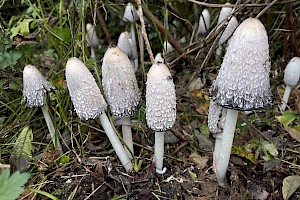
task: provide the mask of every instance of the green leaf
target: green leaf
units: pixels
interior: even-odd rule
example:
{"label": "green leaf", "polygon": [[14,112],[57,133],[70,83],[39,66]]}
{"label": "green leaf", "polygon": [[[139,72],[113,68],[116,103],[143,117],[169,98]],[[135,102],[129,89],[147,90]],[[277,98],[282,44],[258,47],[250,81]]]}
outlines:
{"label": "green leaf", "polygon": [[68,155],[64,155],[60,158],[59,163],[60,164],[65,164],[69,162],[70,161],[70,157]]}
{"label": "green leaf", "polygon": [[25,34],[25,35],[30,33],[29,27],[31,22],[35,20],[33,19],[24,19],[23,21],[19,22],[18,22],[17,26],[16,26],[11,29],[12,35],[11,34],[10,38],[12,41],[13,37],[20,33],[21,34]]}
{"label": "green leaf", "polygon": [[198,181],[197,174],[189,170],[188,171],[190,176],[193,182],[197,182]]}
{"label": "green leaf", "polygon": [[27,182],[30,177],[30,174],[28,173],[24,173],[16,172],[9,176],[9,170],[7,169],[5,169],[1,172],[0,177],[0,195],[1,199],[6,200],[13,200],[18,198],[20,194],[24,191],[23,185]]}
{"label": "green leaf", "polygon": [[285,200],[289,199],[294,192],[299,188],[300,184],[300,177],[298,176],[289,176],[285,178],[284,177],[282,189],[283,199]]}
{"label": "green leaf", "polygon": [[55,28],[54,26],[53,31],[55,34],[56,35],[62,39],[63,41],[68,43],[71,42],[72,39],[70,29],[65,28],[58,26],[56,27]]}
{"label": "green leaf", "polygon": [[11,49],[11,50],[4,52],[0,52],[0,68],[5,69],[6,67],[15,65],[21,57],[22,56],[22,52],[19,52],[21,51]]}
{"label": "green leaf", "polygon": [[15,143],[14,148],[15,153],[28,157],[32,158],[32,146],[31,141],[32,143],[33,137],[32,130],[28,127],[24,127],[22,131],[17,139]]}
{"label": "green leaf", "polygon": [[296,119],[296,116],[292,111],[288,110],[284,112],[282,116],[276,116],[277,120],[282,124],[285,126],[287,126]]}
{"label": "green leaf", "polygon": [[257,161],[254,154],[250,151],[249,151],[243,147],[241,146],[235,146],[235,144],[232,148],[232,152],[231,153],[247,159],[251,161],[251,162],[255,164]]}
{"label": "green leaf", "polygon": [[270,143],[266,141],[262,141],[261,143],[263,152],[264,152],[264,155],[261,157],[266,161],[267,161],[271,159],[271,156],[275,157],[279,154],[278,153],[276,146],[272,143]]}

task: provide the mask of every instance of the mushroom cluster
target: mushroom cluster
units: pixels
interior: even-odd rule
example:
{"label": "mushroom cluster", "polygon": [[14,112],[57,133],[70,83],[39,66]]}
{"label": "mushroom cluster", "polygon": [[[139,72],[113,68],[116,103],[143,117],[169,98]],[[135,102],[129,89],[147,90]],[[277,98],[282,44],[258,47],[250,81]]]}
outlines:
{"label": "mushroom cluster", "polygon": [[212,119],[215,117],[219,117],[220,107],[227,110],[223,133],[219,133],[221,138],[216,145],[219,149],[215,149],[215,169],[218,181],[220,186],[224,187],[226,182],[225,177],[229,161],[236,123],[239,109],[243,111],[261,109],[271,104],[273,99],[271,94],[269,77],[270,67],[268,36],[264,26],[258,19],[250,18],[242,22],[235,31],[230,41],[220,70],[215,81],[210,88],[209,93],[214,108],[210,109],[211,112],[209,116],[209,127],[213,129],[212,132],[219,132],[218,127],[216,124],[218,120]]}

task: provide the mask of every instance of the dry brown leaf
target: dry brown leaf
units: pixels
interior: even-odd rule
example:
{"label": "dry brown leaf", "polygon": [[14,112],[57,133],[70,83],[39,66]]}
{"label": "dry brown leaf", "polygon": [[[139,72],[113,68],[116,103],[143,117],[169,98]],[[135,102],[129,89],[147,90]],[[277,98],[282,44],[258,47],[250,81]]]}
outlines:
{"label": "dry brown leaf", "polygon": [[290,198],[293,193],[297,190],[300,185],[300,176],[289,176],[285,178],[284,177],[282,189],[283,199],[286,200]]}
{"label": "dry brown leaf", "polygon": [[196,164],[196,168],[198,168],[202,170],[203,169],[207,166],[207,161],[208,163],[209,157],[207,156],[203,156],[203,157],[197,154],[197,153],[194,153],[190,154],[189,158],[191,161],[192,162],[195,164]]}
{"label": "dry brown leaf", "polygon": [[288,126],[284,126],[284,128],[289,134],[292,138],[299,142],[300,142],[300,132],[296,130],[295,129]]}

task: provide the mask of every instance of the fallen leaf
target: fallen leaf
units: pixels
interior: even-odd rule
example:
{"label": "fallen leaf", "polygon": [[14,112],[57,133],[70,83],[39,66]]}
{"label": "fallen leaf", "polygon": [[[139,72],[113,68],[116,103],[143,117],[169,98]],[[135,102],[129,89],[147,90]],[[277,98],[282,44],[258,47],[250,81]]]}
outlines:
{"label": "fallen leaf", "polygon": [[197,154],[197,153],[194,153],[190,154],[189,158],[191,161],[192,162],[195,164],[196,164],[196,168],[198,168],[202,170],[203,169],[207,166],[207,161],[208,163],[209,157],[207,156],[203,156],[203,157]]}
{"label": "fallen leaf", "polygon": [[295,113],[289,110],[288,110],[284,112],[282,116],[276,116],[277,120],[282,124],[285,126],[287,126],[296,119],[296,117]]}
{"label": "fallen leaf", "polygon": [[288,126],[284,126],[284,129],[288,132],[291,137],[299,142],[300,142],[300,132],[295,129]]}
{"label": "fallen leaf", "polygon": [[300,185],[300,176],[289,176],[285,178],[284,179],[283,181],[282,192],[284,200],[286,200],[290,198],[291,196],[297,189]]}

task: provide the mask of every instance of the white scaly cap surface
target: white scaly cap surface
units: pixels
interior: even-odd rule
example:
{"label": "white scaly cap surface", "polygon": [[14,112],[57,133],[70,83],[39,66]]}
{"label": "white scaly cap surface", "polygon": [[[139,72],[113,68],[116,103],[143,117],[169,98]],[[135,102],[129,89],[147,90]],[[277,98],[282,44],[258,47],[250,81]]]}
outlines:
{"label": "white scaly cap surface", "polygon": [[131,4],[133,3],[128,3],[125,8],[125,11],[123,17],[123,21],[135,22],[136,21],[139,19],[136,8]]}
{"label": "white scaly cap surface", "polygon": [[66,66],[66,79],[69,92],[76,112],[79,117],[84,120],[93,119],[99,116],[106,111],[107,105],[94,78],[91,73],[82,61],[75,57],[68,59]]}
{"label": "white scaly cap surface", "polygon": [[32,65],[26,65],[23,71],[23,92],[24,100],[26,103],[27,107],[39,107],[44,105],[44,93],[48,91],[56,89],[44,78],[44,77],[36,67]]}
{"label": "white scaly cap surface", "polygon": [[164,131],[171,128],[174,124],[176,119],[176,99],[175,86],[170,72],[168,68],[165,64],[156,62],[152,66],[149,71],[147,75],[146,90],[146,118],[148,127],[155,131]]}
{"label": "white scaly cap surface", "polygon": [[294,87],[298,83],[300,75],[300,58],[298,57],[293,57],[289,62],[284,72],[284,80],[285,84],[291,87]]}
{"label": "white scaly cap surface", "polygon": [[129,116],[133,114],[136,110],[139,103],[140,97],[140,93],[135,75],[134,69],[128,57],[120,48],[116,47],[109,47],[105,54],[103,58],[102,71],[102,83],[106,98],[112,114],[120,117]]}
{"label": "white scaly cap surface", "polygon": [[210,14],[208,9],[204,9],[202,12],[202,14],[200,16],[199,21],[198,34],[206,34],[207,32],[210,28],[211,23]]}
{"label": "white scaly cap surface", "polygon": [[270,89],[269,72],[270,72],[269,47],[267,33],[263,24],[258,19],[250,18],[242,22],[235,31],[230,41],[220,70],[215,82],[214,82],[209,91],[211,99],[221,106],[228,108],[239,110],[247,110],[260,109],[272,103],[272,97]]}
{"label": "white scaly cap surface", "polygon": [[95,28],[92,24],[88,23],[86,25],[86,31],[87,31],[86,35],[87,45],[95,49],[97,49],[101,47],[100,44]]}

